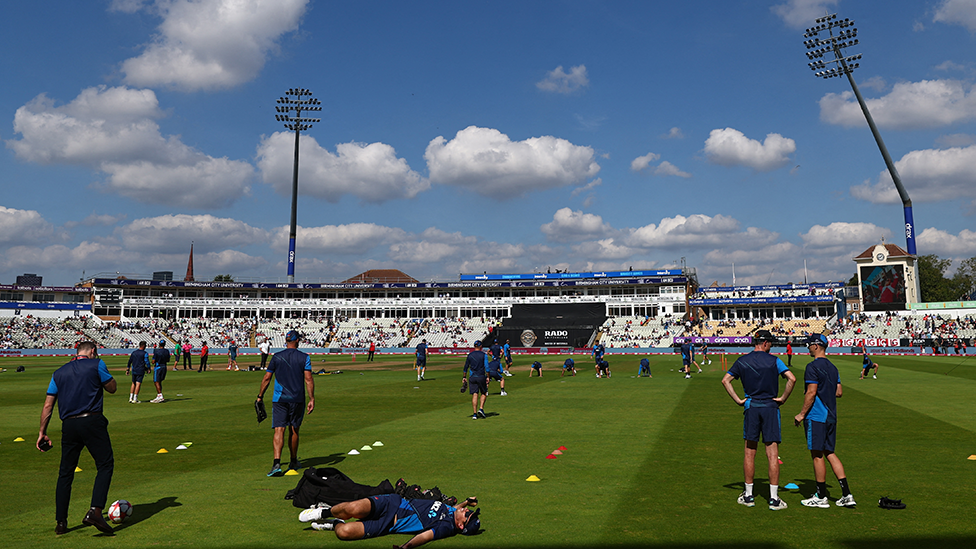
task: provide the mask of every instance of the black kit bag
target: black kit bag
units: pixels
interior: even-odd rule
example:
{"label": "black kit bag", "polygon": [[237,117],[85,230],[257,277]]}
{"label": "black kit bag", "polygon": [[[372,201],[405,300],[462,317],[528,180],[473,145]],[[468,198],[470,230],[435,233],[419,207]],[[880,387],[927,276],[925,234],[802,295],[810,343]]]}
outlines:
{"label": "black kit bag", "polygon": [[389,480],[384,480],[376,486],[363,485],[355,482],[349,477],[337,469],[329,467],[318,469],[309,466],[304,472],[296,487],[285,494],[285,499],[291,499],[294,506],[303,509],[311,507],[319,503],[325,503],[331,506],[341,503],[365,498],[370,496],[394,493],[394,488]]}

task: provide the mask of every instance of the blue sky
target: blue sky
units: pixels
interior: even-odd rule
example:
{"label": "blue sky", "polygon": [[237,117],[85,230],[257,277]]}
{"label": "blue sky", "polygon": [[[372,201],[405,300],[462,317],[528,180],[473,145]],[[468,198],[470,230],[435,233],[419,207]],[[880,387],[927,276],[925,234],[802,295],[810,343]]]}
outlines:
{"label": "blue sky", "polygon": [[914,204],[918,252],[959,260],[976,255],[976,0],[895,1],[487,2],[327,2],[320,0],[104,0],[95,2],[7,3],[0,9],[0,66],[5,82],[0,88],[0,284],[26,272],[42,274],[46,285],[70,284],[97,272],[149,273],[169,269],[182,276],[192,240],[198,280],[220,274],[263,279],[285,278],[294,135],[273,119],[275,102],[290,87],[306,87],[322,102],[321,121],[302,137],[296,278],[300,281],[338,281],[372,268],[397,268],[421,280],[452,280],[460,273],[656,269],[688,263],[703,283],[733,283],[748,284],[799,282],[810,281],[845,280],[855,272],[851,258],[883,238],[904,247],[902,206],[846,79],[817,80],[807,66],[802,31],[827,11],[856,20],[861,44],[847,51],[864,55],[855,75]]}

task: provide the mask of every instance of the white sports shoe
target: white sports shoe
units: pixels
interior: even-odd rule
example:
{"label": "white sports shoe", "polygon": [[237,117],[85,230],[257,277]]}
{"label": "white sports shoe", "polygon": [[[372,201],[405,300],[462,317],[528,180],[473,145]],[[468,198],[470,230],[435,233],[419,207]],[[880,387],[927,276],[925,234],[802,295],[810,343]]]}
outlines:
{"label": "white sports shoe", "polygon": [[342,519],[330,518],[322,522],[313,522],[311,526],[314,530],[320,531],[325,530],[334,530],[336,525],[344,523]]}
{"label": "white sports shoe", "polygon": [[839,507],[855,507],[856,503],[851,494],[847,494],[849,495],[844,496],[836,501],[835,505]]}
{"label": "white sports shoe", "polygon": [[807,499],[801,500],[801,503],[803,506],[819,508],[829,508],[829,500],[825,497],[820,498],[818,493],[816,493]]}
{"label": "white sports shoe", "polygon": [[690,374],[686,374],[685,379],[691,379],[691,375]]}
{"label": "white sports shoe", "polygon": [[322,510],[331,508],[329,505],[321,504],[326,506],[324,507],[318,507],[318,506],[301,511],[299,515],[299,519],[301,522],[305,522],[322,521]]}
{"label": "white sports shoe", "polygon": [[506,396],[509,394],[505,391],[501,391],[500,396]]}
{"label": "white sports shoe", "polygon": [[873,379],[877,379],[877,375],[873,375]]}
{"label": "white sports shoe", "polygon": [[788,507],[786,503],[781,499],[771,499],[769,502],[769,510],[782,510]]}

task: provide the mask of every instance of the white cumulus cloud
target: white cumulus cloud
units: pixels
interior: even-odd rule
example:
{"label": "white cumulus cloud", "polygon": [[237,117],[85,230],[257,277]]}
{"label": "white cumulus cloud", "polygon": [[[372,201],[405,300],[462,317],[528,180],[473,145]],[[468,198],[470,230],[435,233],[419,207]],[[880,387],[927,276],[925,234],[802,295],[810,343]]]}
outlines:
{"label": "white cumulus cloud", "polygon": [[[221,89],[235,86],[254,79],[264,66],[268,54],[276,50],[278,39],[285,33],[296,30],[309,0],[157,0],[153,8],[163,19],[158,33],[141,55],[124,61],[121,67],[125,82],[138,86],[168,86],[188,91]],[[114,3],[116,10],[130,12],[142,7],[142,3],[129,0]]]}
{"label": "white cumulus cloud", "polygon": [[116,231],[127,249],[144,253],[188,253],[192,241],[196,251],[205,252],[224,248],[242,246],[268,241],[267,231],[249,225],[236,219],[215,217],[211,215],[197,215],[175,214],[134,220]]}
{"label": "white cumulus cloud", "polygon": [[661,155],[651,152],[647,154],[636,158],[631,162],[631,170],[636,172],[644,169],[648,167],[650,163],[655,161],[659,159]]}
{"label": "white cumulus cloud", "polygon": [[747,166],[757,171],[770,171],[784,166],[790,161],[789,156],[797,150],[793,139],[786,138],[776,133],[768,133],[763,143],[747,137],[741,132],[733,128],[713,129],[705,143],[704,151],[709,161],[716,164],[727,166],[734,166],[738,165]]}
{"label": "white cumulus cloud", "polygon": [[[341,225],[328,225],[316,227],[296,227],[296,234],[297,247],[307,252],[322,253],[362,254],[379,245],[405,240],[407,233],[401,229],[383,226],[370,223],[352,223]],[[277,229],[274,234],[272,243],[273,247],[280,249],[288,249],[289,227],[284,226]]]}
{"label": "white cumulus cloud", "polygon": [[[971,199],[976,203],[976,172],[973,168],[976,164],[976,144],[964,148],[932,149],[911,151],[895,162],[895,166],[909,195],[913,202],[957,201]],[[900,203],[900,198],[889,174],[886,169],[880,175],[876,183],[867,182],[851,187],[851,194],[856,198],[875,203]]]}
{"label": "white cumulus cloud", "polygon": [[776,15],[780,17],[789,27],[796,29],[802,29],[814,26],[816,18],[824,16],[829,6],[833,6],[837,4],[838,0],[789,0],[784,4],[780,4],[771,6],[770,10]]}
{"label": "white cumulus cloud", "polygon": [[[393,147],[383,143],[347,143],[336,145],[336,155],[320,146],[312,136],[301,136],[301,158],[299,165],[299,193],[336,203],[345,195],[355,196],[364,202],[377,203],[393,199],[409,199],[430,188],[430,182],[410,168],[406,160],[397,157]],[[294,136],[285,132],[277,132],[261,142],[257,150],[258,165],[263,181],[271,185],[278,193],[290,196],[292,186],[294,153]]]}
{"label": "white cumulus cloud", "polygon": [[566,140],[550,136],[536,137],[514,142],[506,135],[494,129],[471,126],[460,131],[449,142],[442,135],[430,141],[425,154],[431,181],[442,184],[460,186],[482,195],[503,199],[518,196],[534,190],[541,190],[576,184],[597,174],[601,167],[594,161],[594,150],[590,147],[575,145]]}
{"label": "white cumulus cloud", "polygon": [[103,172],[109,177],[96,188],[147,203],[174,205],[190,208],[214,208],[229,205],[250,191],[248,183],[253,175],[253,167],[247,162],[209,156],[182,143],[177,136],[163,137],[155,120],[163,116],[154,91],[100,86],[83,90],[72,102],[59,107],[43,94],[16,110],[13,129],[22,138],[5,141],[20,159],[41,164],[69,164],[86,166]]}
{"label": "white cumulus cloud", "polygon": [[45,220],[40,213],[34,210],[22,210],[0,206],[0,244],[7,245],[15,245],[47,241],[53,233],[53,225]]}
{"label": "white cumulus cloud", "polygon": [[610,224],[603,221],[602,216],[571,210],[567,206],[556,211],[551,222],[542,225],[541,229],[550,241],[566,241],[597,238],[607,234],[613,230]]}
{"label": "white cumulus cloud", "polygon": [[976,1],[970,0],[943,0],[936,10],[933,19],[934,22],[938,22],[961,25],[973,32],[976,32]]}
{"label": "white cumulus cloud", "polygon": [[931,227],[923,230],[918,236],[918,244],[920,248],[942,256],[954,256],[966,258],[976,256],[976,231],[963,229],[957,236],[942,230]]}
{"label": "white cumulus cloud", "polygon": [[834,222],[827,226],[817,225],[812,226],[808,232],[800,235],[805,245],[809,248],[827,248],[840,246],[845,247],[861,247],[876,243],[883,237],[891,237],[890,229],[879,227],[871,223],[856,222],[852,223],[846,222]]}
{"label": "white cumulus cloud", "polygon": [[536,83],[536,85],[540,90],[558,93],[567,94],[574,92],[584,87],[588,86],[589,82],[585,65],[579,65],[571,68],[569,73],[565,72],[563,66],[559,66],[555,69],[547,73],[546,78]]}
{"label": "white cumulus cloud", "polygon": [[[890,93],[877,99],[865,99],[872,116],[878,126],[896,129],[915,129],[939,127],[976,119],[976,95],[973,84],[956,80],[947,79],[896,83]],[[847,127],[857,127],[867,125],[864,116],[852,91],[847,91],[840,93],[828,93],[819,100],[821,121]]]}
{"label": "white cumulus cloud", "polygon": [[686,216],[678,215],[672,218],[664,218],[657,224],[651,224],[635,229],[630,229],[630,234],[624,239],[627,246],[650,248],[664,247],[669,248],[685,247],[698,249],[732,243],[745,248],[762,246],[776,239],[779,235],[763,229],[751,227],[741,232],[739,220],[723,215],[709,216],[702,214]]}

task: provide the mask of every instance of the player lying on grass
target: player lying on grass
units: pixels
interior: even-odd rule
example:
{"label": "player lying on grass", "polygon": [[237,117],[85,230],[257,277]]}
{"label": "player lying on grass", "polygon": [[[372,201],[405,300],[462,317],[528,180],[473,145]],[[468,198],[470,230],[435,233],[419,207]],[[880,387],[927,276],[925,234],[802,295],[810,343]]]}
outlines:
{"label": "player lying on grass", "polygon": [[[415,534],[405,543],[396,547],[406,549],[419,546],[433,540],[447,538],[457,534],[474,535],[480,530],[479,510],[471,511],[466,507],[477,505],[477,498],[471,497],[453,507],[439,501],[420,499],[406,500],[395,494],[383,494],[327,507],[307,509],[300,513],[299,521],[312,523],[313,530],[333,530],[337,538],[344,541],[371,538],[392,534]],[[351,518],[360,519],[354,522],[344,522]]]}

